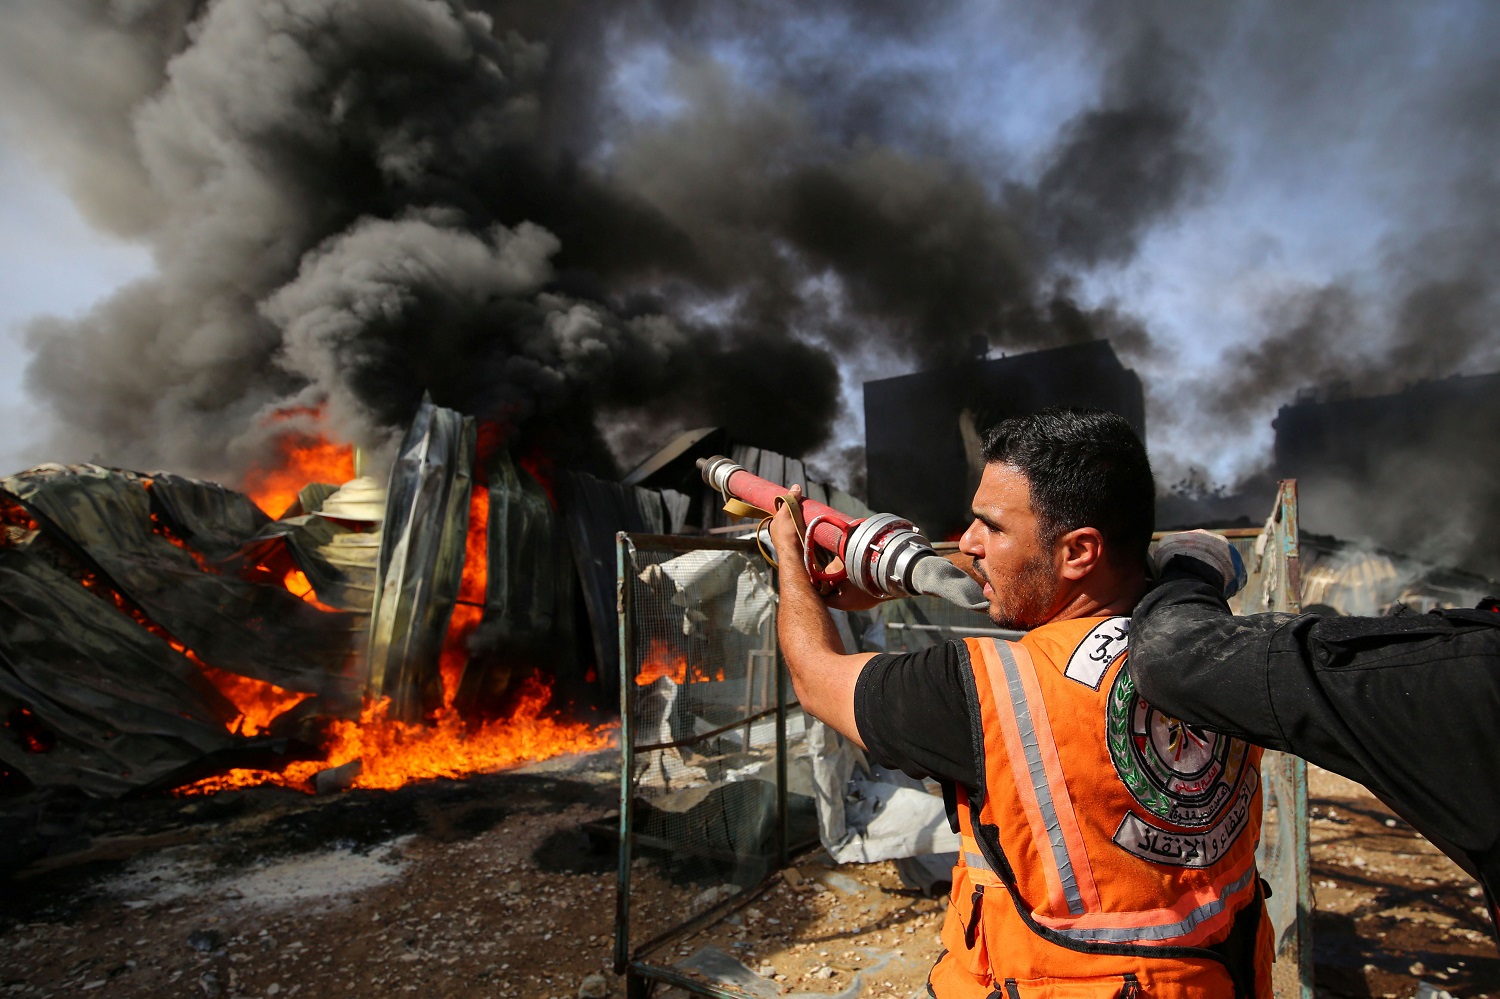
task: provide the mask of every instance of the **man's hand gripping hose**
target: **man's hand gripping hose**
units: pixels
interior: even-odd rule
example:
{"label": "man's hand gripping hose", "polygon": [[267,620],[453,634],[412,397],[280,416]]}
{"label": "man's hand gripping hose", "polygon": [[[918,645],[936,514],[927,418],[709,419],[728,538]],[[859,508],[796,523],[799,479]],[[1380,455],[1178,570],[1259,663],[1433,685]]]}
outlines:
{"label": "man's hand gripping hose", "polygon": [[957,566],[940,556],[910,522],[886,513],[855,520],[826,505],[797,496],[777,484],[753,475],[727,458],[718,456],[697,461],[705,481],[725,497],[725,510],[735,516],[771,517],[780,503],[787,503],[799,528],[797,536],[803,550],[803,567],[815,584],[831,590],[849,584],[862,593],[878,599],[923,594],[938,596],[966,609],[983,610],[989,606],[978,583]]}

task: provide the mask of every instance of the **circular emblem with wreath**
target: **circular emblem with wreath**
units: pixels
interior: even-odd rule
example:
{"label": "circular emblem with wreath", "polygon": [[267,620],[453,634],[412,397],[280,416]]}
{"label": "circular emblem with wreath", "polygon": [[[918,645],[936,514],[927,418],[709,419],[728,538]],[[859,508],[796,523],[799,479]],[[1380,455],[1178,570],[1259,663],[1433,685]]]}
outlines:
{"label": "circular emblem with wreath", "polygon": [[1155,817],[1188,830],[1208,827],[1219,821],[1236,800],[1235,790],[1246,767],[1246,743],[1182,721],[1153,708],[1137,695],[1129,670],[1120,669],[1111,688],[1106,715],[1107,743],[1117,774],[1138,803]]}

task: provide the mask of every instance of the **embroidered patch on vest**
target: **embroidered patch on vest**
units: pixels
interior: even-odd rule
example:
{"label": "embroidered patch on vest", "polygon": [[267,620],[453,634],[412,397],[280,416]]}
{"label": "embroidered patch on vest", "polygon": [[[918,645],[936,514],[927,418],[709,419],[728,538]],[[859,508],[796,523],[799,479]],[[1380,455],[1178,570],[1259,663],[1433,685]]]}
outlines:
{"label": "embroidered patch on vest", "polygon": [[1103,677],[1115,661],[1125,654],[1130,624],[1130,617],[1112,617],[1096,625],[1078,645],[1069,659],[1064,675],[1093,689],[1098,690]]}
{"label": "embroidered patch on vest", "polygon": [[1205,728],[1189,725],[1148,705],[1137,693],[1127,670],[1120,670],[1111,688],[1106,713],[1107,743],[1116,772],[1137,803],[1148,813],[1147,818],[1127,811],[1112,840],[1129,853],[1151,862],[1197,868],[1212,866],[1225,855],[1250,823],[1250,810],[1258,784],[1258,774],[1247,762],[1247,744]]}

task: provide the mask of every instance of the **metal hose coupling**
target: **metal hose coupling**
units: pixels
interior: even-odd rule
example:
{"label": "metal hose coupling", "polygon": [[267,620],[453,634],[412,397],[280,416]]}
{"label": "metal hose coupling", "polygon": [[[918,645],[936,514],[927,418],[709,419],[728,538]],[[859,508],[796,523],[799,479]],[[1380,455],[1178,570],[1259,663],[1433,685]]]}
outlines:
{"label": "metal hose coupling", "polygon": [[699,458],[696,463],[701,473],[703,479],[709,486],[722,495],[728,495],[728,478],[736,472],[745,470],[742,466],[723,456],[714,456],[709,458]]}
{"label": "metal hose coupling", "polygon": [[[841,558],[843,566],[836,576],[817,577],[835,583],[845,575],[861,591],[875,597],[900,597],[922,594],[938,596],[963,607],[979,610],[988,606],[979,585],[961,569],[939,555],[911,522],[891,514],[876,514],[863,519],[855,519],[821,503],[805,498],[802,506],[809,543]],[[773,511],[785,487],[755,475],[725,456],[700,457],[696,463],[706,484],[741,507],[725,506],[742,517],[748,511]]]}

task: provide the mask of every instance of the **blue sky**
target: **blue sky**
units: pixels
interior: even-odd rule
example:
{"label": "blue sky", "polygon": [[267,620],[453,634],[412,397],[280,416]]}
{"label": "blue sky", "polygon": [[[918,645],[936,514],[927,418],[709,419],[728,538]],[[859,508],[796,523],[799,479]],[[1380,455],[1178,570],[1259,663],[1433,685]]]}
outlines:
{"label": "blue sky", "polygon": [[0,241],[0,355],[0,422],[7,429],[0,436],[0,475],[49,459],[36,433],[47,421],[26,398],[23,389],[25,353],[24,322],[38,315],[72,316],[81,313],[118,286],[151,271],[151,260],[147,249],[117,240],[87,225],[57,181],[0,130],[0,231],[6,235]]}

